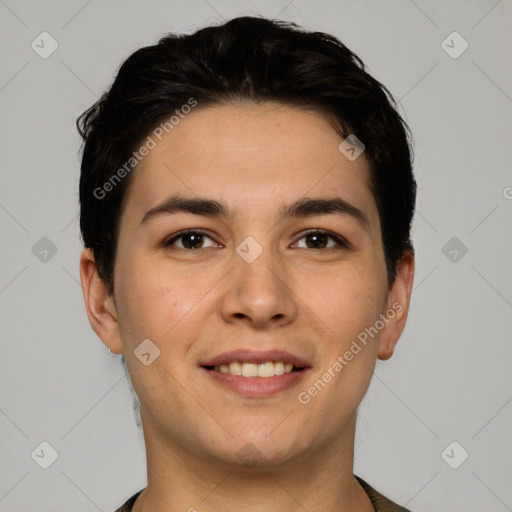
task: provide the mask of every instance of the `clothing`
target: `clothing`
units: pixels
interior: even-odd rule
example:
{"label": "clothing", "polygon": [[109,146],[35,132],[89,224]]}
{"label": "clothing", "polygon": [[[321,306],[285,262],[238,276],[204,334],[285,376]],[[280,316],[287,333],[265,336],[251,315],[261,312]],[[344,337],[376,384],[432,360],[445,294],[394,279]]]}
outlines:
{"label": "clothing", "polygon": [[393,502],[378,492],[372,487],[367,483],[356,475],[355,477],[363,488],[369,497],[372,504],[376,512],[411,512],[411,511]]}
{"label": "clothing", "polygon": [[[407,509],[396,504],[378,492],[367,483],[356,475],[354,475],[368,496],[376,512],[412,512]],[[131,512],[135,501],[142,491],[142,489],[130,498],[119,508],[114,512]]]}
{"label": "clothing", "polygon": [[141,493],[144,490],[142,489],[130,498],[119,508],[114,512],[131,512],[134,504],[137,498]]}

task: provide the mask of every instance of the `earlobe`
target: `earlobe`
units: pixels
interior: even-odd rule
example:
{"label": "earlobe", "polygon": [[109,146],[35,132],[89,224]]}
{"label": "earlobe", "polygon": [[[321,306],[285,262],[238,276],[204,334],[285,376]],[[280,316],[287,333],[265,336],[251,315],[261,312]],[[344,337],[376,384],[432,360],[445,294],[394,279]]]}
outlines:
{"label": "earlobe", "polygon": [[388,294],[387,309],[386,313],[389,318],[389,322],[381,334],[378,357],[382,360],[387,360],[392,356],[397,343],[405,327],[408,314],[414,276],[414,254],[412,250],[407,250],[397,265],[397,274],[394,282]]}
{"label": "earlobe", "polygon": [[108,294],[106,285],[99,275],[93,252],[91,249],[86,248],[82,252],[80,260],[80,274],[82,290],[87,314],[92,328],[112,353],[122,354],[122,346],[119,333],[119,328],[117,318],[117,313],[113,297]]}

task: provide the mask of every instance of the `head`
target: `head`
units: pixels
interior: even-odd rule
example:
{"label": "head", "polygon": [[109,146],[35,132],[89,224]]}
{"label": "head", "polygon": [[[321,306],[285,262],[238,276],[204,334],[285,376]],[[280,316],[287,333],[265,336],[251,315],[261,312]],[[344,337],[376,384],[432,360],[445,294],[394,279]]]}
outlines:
{"label": "head", "polygon": [[[367,389],[376,358],[389,359],[405,325],[412,284],[414,261],[410,232],[415,200],[410,133],[387,89],[366,72],[363,62],[336,38],[328,34],[307,32],[291,24],[245,17],[187,35],[167,35],[155,45],[138,50],[123,63],[110,90],[76,121],[84,141],[80,182],[81,230],[85,248],[81,261],[81,276],[88,315],[94,329],[110,350],[124,355],[132,383],[141,402],[145,431],[197,456],[233,463],[239,450],[250,441],[270,460],[283,463],[320,448],[352,428],[356,410]],[[219,356],[240,349],[247,351],[285,351],[297,358],[301,383],[267,396],[240,393],[211,379]],[[143,364],[136,354],[143,340],[152,340],[145,346],[152,364]],[[271,436],[267,433],[289,409],[297,412]],[[317,391],[307,392],[317,381]]]}

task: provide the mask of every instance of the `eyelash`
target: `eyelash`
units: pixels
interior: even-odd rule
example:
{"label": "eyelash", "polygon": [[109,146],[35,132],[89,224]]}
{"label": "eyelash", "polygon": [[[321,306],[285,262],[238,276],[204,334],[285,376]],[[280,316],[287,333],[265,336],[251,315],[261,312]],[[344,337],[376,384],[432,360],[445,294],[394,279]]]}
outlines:
{"label": "eyelash", "polygon": [[[312,251],[326,251],[334,249],[348,249],[352,246],[346,239],[329,231],[321,229],[311,229],[302,234],[302,236],[298,239],[300,240],[310,235],[316,234],[325,235],[332,239],[337,243],[337,247],[330,247],[322,249],[306,248]],[[173,247],[173,243],[188,234],[198,234],[203,235],[213,240],[213,238],[204,231],[200,229],[187,229],[176,234],[169,239],[163,242],[163,246],[167,248],[171,248],[190,252],[195,251],[199,251],[202,249],[209,249],[210,247],[194,249],[190,249],[177,247]]]}

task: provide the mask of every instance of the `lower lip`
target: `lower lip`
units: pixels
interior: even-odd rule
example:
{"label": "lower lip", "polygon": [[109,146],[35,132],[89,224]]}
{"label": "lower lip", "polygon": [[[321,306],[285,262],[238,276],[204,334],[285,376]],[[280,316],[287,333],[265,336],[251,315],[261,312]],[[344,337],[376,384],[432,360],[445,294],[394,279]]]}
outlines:
{"label": "lower lip", "polygon": [[308,373],[308,369],[283,374],[278,376],[268,377],[244,377],[201,368],[205,371],[218,383],[238,393],[247,397],[251,397],[260,398],[273,396],[296,385]]}

